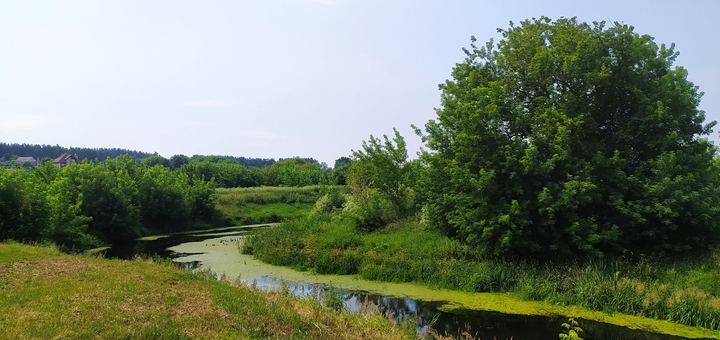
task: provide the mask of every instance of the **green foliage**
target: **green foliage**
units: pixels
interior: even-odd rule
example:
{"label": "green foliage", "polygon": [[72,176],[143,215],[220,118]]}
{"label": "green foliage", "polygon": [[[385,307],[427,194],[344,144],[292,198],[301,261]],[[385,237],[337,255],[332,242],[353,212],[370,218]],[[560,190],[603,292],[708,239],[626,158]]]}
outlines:
{"label": "green foliage", "polygon": [[171,165],[170,160],[158,155],[155,155],[148,157],[141,160],[141,164],[147,167],[151,167],[156,165],[160,165],[169,168]]}
{"label": "green foliage", "polygon": [[44,239],[51,240],[63,250],[80,250],[89,249],[100,244],[99,240],[95,236],[91,236],[88,232],[88,225],[92,218],[82,214],[83,195],[79,193],[75,198],[70,194],[76,191],[71,182],[65,175],[54,179],[49,186],[47,194],[48,205],[50,209],[50,219],[48,227],[45,231]]}
{"label": "green foliage", "polygon": [[327,196],[331,197],[342,196],[341,192],[346,191],[345,187],[335,186],[307,186],[305,187],[267,187],[235,188],[229,189],[221,188],[216,190],[217,196],[217,207],[226,219],[225,224],[230,225],[235,225],[279,222],[304,216],[310,213],[317,201]]}
{"label": "green foliage", "polygon": [[65,187],[69,190],[64,193],[72,204],[77,204],[81,200],[81,214],[92,218],[88,223],[88,232],[102,241],[109,243],[116,241],[127,241],[140,237],[142,230],[140,208],[138,202],[138,191],[132,176],[136,166],[134,160],[120,158],[115,160],[107,160],[107,167],[99,163],[85,163],[64,167],[62,172],[58,174],[58,178],[66,178],[70,183]]}
{"label": "green foliage", "polygon": [[184,165],[188,163],[189,163],[190,158],[184,155],[180,154],[176,155],[173,155],[169,160],[170,167],[172,170],[176,170],[180,168]]}
{"label": "green foliage", "polygon": [[46,199],[42,191],[35,190],[37,182],[28,172],[21,170],[8,170],[0,168],[0,240],[13,239],[20,241],[34,241],[40,239],[43,230],[48,223],[49,215]]}
{"label": "green foliage", "polygon": [[394,221],[407,217],[416,211],[416,203],[414,187],[417,175],[420,170],[418,161],[409,161],[404,138],[394,129],[394,137],[391,141],[385,134],[382,140],[371,135],[369,141],[363,141],[362,151],[353,151],[353,160],[348,171],[348,184],[353,190],[353,197],[346,207],[347,214],[355,220],[358,228],[362,230],[374,230]]}
{"label": "green foliage", "polygon": [[563,329],[559,336],[560,340],[584,340],[581,336],[583,332],[582,328],[579,327],[579,323],[573,318],[569,318],[568,322],[561,325]]}
{"label": "green foliage", "polygon": [[318,199],[313,210],[313,214],[324,214],[333,212],[336,209],[341,209],[346,202],[349,199],[338,190],[336,191],[331,191],[330,193],[326,194]]}
{"label": "green foliage", "polygon": [[329,184],[329,180],[327,172],[318,163],[297,157],[276,162],[269,166],[263,167],[262,172],[265,186],[304,186],[324,184]]}
{"label": "green foliage", "polygon": [[181,171],[174,172],[163,166],[146,167],[128,156],[123,156],[113,159],[108,159],[105,164],[98,161],[75,164],[59,168],[47,163],[30,172],[21,170],[0,170],[0,239],[11,239],[28,242],[54,242],[64,251],[81,251],[106,243],[124,242],[151,233],[179,231],[216,224],[220,219],[215,204],[215,190],[214,183],[191,178]]}
{"label": "green foliage", "polygon": [[365,188],[361,191],[355,190],[350,198],[343,204],[343,216],[348,218],[354,222],[356,228],[361,231],[372,231],[383,227],[399,218],[397,211],[389,199],[378,191],[374,189]]}
{"label": "green foliage", "polygon": [[197,178],[206,181],[214,180],[219,187],[226,188],[260,186],[263,182],[262,174],[259,168],[251,167],[246,167],[236,162],[230,161],[215,162],[201,161],[203,162],[195,161],[185,164],[180,167],[180,171],[185,172],[189,178]]}
{"label": "green foliage", "polygon": [[347,185],[348,183],[347,178],[350,167],[351,169],[352,160],[348,157],[340,157],[335,161],[334,166],[330,173],[331,181],[338,185]]}
{"label": "green foliage", "polygon": [[648,317],[712,329],[720,329],[720,250],[714,250],[711,256],[678,260],[644,258],[639,263],[628,260],[595,260],[582,264],[547,264],[479,259],[471,248],[413,221],[400,222],[374,232],[357,232],[353,221],[331,214],[296,220],[257,232],[246,240],[242,251],[253,255],[264,262],[327,274],[355,274],[365,279],[395,282],[416,282],[439,288],[475,292],[507,292],[521,299],[545,301],[555,305],[575,305],[594,310]]}
{"label": "green foliage", "polygon": [[452,79],[439,86],[443,92],[437,119],[426,124],[426,142],[431,151],[423,156],[429,167],[422,180],[423,194],[427,197],[426,218],[446,235],[455,236],[489,256],[561,259],[618,255],[627,250],[637,254],[682,253],[704,249],[720,241],[720,172],[714,162],[715,147],[705,139],[715,122],[702,126],[706,115],[697,108],[702,94],[686,79],[687,70],[672,66],[677,54],[672,47],[658,46],[650,36],[637,34],[631,26],[616,24],[607,29],[602,22],[590,25],[571,19],[552,20],[542,17],[500,31],[503,38],[496,44],[476,45],[474,37],[466,59],[452,70]]}
{"label": "green foliage", "polygon": [[[167,232],[179,229],[178,227],[186,225],[191,221],[194,214],[190,207],[195,203],[187,184],[190,182],[185,173],[174,173],[164,166],[154,166],[143,170],[137,181],[138,191],[138,200],[140,205],[143,224],[147,227],[160,232]],[[205,183],[198,183],[199,186]]]}

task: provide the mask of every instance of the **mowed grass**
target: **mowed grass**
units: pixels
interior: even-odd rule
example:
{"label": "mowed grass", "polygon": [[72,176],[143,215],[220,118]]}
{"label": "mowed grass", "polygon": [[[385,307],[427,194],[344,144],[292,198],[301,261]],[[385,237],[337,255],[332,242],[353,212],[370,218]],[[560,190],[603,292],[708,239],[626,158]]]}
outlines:
{"label": "mowed grass", "polygon": [[415,337],[415,327],[399,328],[377,313],[351,314],[332,310],[311,299],[298,300],[286,292],[266,292],[229,281],[217,281],[209,274],[185,272],[170,264],[156,263],[149,260],[124,261],[63,254],[52,248],[0,243],[0,339],[286,339],[402,339]]}
{"label": "mowed grass", "polygon": [[228,225],[237,225],[279,222],[298,218],[307,215],[312,209],[316,201],[328,192],[347,190],[344,186],[322,186],[316,185],[301,187],[262,187],[240,188],[220,188],[216,190],[217,195],[216,206],[224,216]]}

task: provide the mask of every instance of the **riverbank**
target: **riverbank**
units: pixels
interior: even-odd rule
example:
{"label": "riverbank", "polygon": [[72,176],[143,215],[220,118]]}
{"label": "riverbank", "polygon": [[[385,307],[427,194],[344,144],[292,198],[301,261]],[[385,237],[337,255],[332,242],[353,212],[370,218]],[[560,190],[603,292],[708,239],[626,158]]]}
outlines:
{"label": "riverbank", "polygon": [[263,291],[230,281],[218,281],[208,273],[192,273],[178,269],[169,263],[157,263],[147,260],[124,261],[63,254],[53,248],[0,243],[0,311],[0,339],[82,338],[231,339],[268,338],[321,339],[406,339],[415,337],[415,327],[396,328],[392,322],[375,313],[351,315],[324,307],[312,299],[299,300],[285,292]]}
{"label": "riverbank", "polygon": [[[364,279],[391,282],[414,282],[435,291],[433,299],[459,302],[445,308],[493,310],[507,313],[575,316],[690,338],[720,338],[717,324],[720,319],[720,286],[720,253],[703,260],[660,263],[645,259],[636,264],[617,260],[580,265],[546,266],[480,260],[473,257],[469,249],[413,221],[388,226],[377,232],[363,234],[355,232],[352,224],[338,219],[315,219],[292,221],[258,233],[246,241],[243,251],[265,262],[318,273],[339,274],[353,274]],[[466,297],[467,293],[474,293],[473,298]],[[502,293],[482,296],[488,292]],[[687,327],[679,324],[706,327]]]}

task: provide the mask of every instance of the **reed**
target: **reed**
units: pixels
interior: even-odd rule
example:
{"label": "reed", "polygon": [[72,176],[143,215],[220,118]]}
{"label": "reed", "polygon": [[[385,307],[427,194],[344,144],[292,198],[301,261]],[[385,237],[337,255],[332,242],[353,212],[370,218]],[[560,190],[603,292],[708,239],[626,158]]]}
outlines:
{"label": "reed", "polygon": [[358,232],[350,222],[341,218],[302,218],[258,233],[246,240],[244,251],[268,263],[321,273],[356,274],[365,279],[393,282],[417,282],[433,287],[474,292],[507,292],[525,300],[539,300],[561,305],[576,305],[599,311],[612,312],[669,320],[677,323],[720,330],[720,262],[720,250],[713,250],[710,254],[700,258],[674,259],[641,257],[639,261],[627,259],[595,259],[580,263],[544,264],[481,259],[474,256],[472,250],[453,240],[449,239],[413,220],[403,221],[371,233]]}

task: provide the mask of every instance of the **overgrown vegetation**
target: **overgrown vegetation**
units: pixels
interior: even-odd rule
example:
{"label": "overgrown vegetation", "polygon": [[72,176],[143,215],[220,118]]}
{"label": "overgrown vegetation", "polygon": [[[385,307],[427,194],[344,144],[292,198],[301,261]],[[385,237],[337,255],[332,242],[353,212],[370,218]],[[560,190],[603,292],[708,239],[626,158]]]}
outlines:
{"label": "overgrown vegetation", "polygon": [[98,338],[109,339],[390,339],[416,339],[415,325],[397,327],[374,308],[367,308],[364,313],[351,315],[346,312],[338,312],[311,299],[298,300],[288,293],[263,291],[227,280],[218,281],[208,273],[192,273],[178,269],[167,262],[157,263],[149,260],[123,261],[62,254],[52,248],[0,243],[0,325],[0,339]]}
{"label": "overgrown vegetation", "polygon": [[[19,169],[0,169],[0,240],[11,239],[24,242],[54,242],[64,250],[80,251],[101,245],[128,241],[145,235],[183,231],[225,224],[229,225],[276,222],[301,216],[307,213],[318,198],[330,190],[316,185],[336,182],[339,172],[331,172],[316,161],[298,158],[280,160],[262,168],[243,166],[236,159],[214,156],[194,156],[190,158],[180,155],[168,159],[155,155],[139,160],[124,155],[104,162],[87,160],[58,169],[46,161],[42,166]],[[235,189],[224,189],[217,192],[222,196],[216,207],[215,187],[230,188],[260,187],[264,182],[289,189],[260,188],[242,193]],[[311,187],[294,189],[302,185],[315,185]]]}
{"label": "overgrown vegetation", "polygon": [[97,161],[74,164],[59,168],[47,163],[31,171],[0,169],[0,240],[12,239],[25,242],[53,242],[62,249],[80,251],[104,244],[128,241],[145,235],[202,228],[218,224],[222,221],[215,207],[214,181],[209,182],[160,166],[148,167],[140,164],[127,155],[101,163]]}
{"label": "overgrown vegetation", "polygon": [[342,211],[330,215],[315,215],[311,218],[289,221],[273,228],[260,231],[245,241],[243,251],[265,262],[328,274],[356,274],[365,279],[395,282],[411,282],[422,283],[431,287],[474,292],[508,292],[521,299],[545,301],[555,304],[583,306],[593,310],[622,313],[660,319],[712,329],[720,329],[720,261],[720,250],[715,250],[710,257],[665,259],[644,257],[637,263],[628,259],[596,259],[586,262],[562,263],[515,262],[479,258],[471,247],[446,237],[434,229],[412,220],[394,223],[380,230],[369,233],[358,233],[352,220],[342,217]]}

